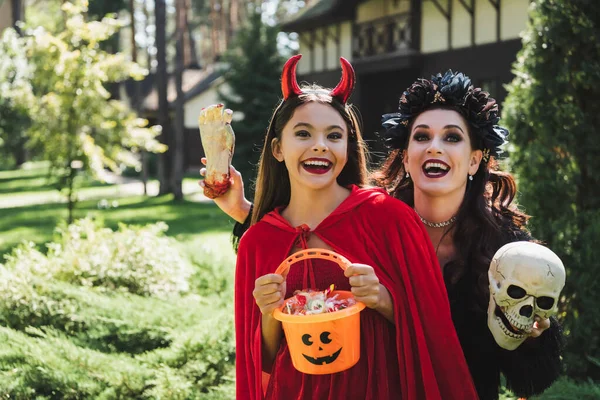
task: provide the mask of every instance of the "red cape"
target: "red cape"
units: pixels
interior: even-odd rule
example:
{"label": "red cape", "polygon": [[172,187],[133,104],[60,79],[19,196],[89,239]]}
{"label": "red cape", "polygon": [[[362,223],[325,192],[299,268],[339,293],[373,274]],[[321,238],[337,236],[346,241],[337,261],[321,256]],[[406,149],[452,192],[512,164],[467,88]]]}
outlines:
{"label": "red cape", "polygon": [[[389,196],[379,189],[361,189],[352,186],[352,194],[312,232],[339,253],[354,262],[373,266],[380,281],[389,291],[393,299],[395,315],[395,327],[376,311],[368,309],[361,312],[361,358],[355,366],[343,372],[327,375],[305,375],[293,369],[286,342],[283,338],[266,391],[266,397],[276,399],[402,399],[407,400],[478,399],[452,322],[448,298],[437,258],[426,231],[415,212],[403,203]],[[287,256],[302,234],[302,230],[293,227],[276,211],[268,214],[245,233],[240,242],[236,267],[235,290],[236,357],[236,399],[263,399],[262,376],[262,361],[261,314],[252,295],[256,278],[274,271]],[[324,289],[334,282],[343,291],[350,287],[340,268],[333,265],[326,267],[318,260],[313,271],[317,288]],[[297,262],[287,277],[287,297],[295,290],[306,288],[306,266]]]}

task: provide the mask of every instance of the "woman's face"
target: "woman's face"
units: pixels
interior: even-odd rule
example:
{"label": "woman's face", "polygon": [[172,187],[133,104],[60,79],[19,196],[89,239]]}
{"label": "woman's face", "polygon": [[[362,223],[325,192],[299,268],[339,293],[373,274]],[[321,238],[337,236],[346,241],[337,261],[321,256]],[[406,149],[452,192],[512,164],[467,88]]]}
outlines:
{"label": "woman's face", "polygon": [[420,191],[429,196],[443,196],[460,191],[464,193],[469,175],[473,175],[477,172],[482,156],[482,150],[472,150],[471,143],[466,122],[460,114],[452,110],[436,109],[423,112],[415,120],[412,127],[407,148],[404,152],[403,162],[406,172],[410,173],[416,191]]}
{"label": "woman's face", "polygon": [[331,105],[314,102],[309,102],[298,107],[284,128],[280,139],[275,138],[272,142],[273,155],[279,162],[284,162],[288,171],[292,188],[297,187],[318,190],[328,188],[337,183],[336,180],[347,162],[348,132],[347,126],[343,118]]}

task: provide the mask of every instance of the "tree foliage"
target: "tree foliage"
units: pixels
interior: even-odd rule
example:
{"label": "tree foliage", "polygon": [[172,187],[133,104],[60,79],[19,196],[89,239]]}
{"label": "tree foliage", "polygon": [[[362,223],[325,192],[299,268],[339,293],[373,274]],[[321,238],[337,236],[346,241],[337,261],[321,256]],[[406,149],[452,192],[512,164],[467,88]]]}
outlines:
{"label": "tree foliage", "polygon": [[12,161],[19,165],[24,159],[19,159],[23,154],[26,137],[25,133],[30,124],[29,110],[34,103],[34,99],[30,80],[32,76],[32,70],[27,61],[27,56],[17,33],[12,29],[5,29],[0,40],[0,154],[5,157],[13,157]]}
{"label": "tree foliage", "polygon": [[559,255],[567,268],[567,284],[565,289],[562,315],[568,339],[565,361],[569,375],[578,378],[590,377],[600,380],[600,300],[597,287],[600,280],[600,248],[597,243],[600,236],[600,162],[600,56],[599,26],[600,10],[596,0],[536,0],[531,5],[530,22],[523,38],[523,48],[514,67],[516,77],[509,86],[509,95],[506,102],[506,120],[511,129],[514,147],[512,162],[522,193],[521,202],[532,216],[533,233]]}
{"label": "tree foliage", "polygon": [[249,24],[239,31],[236,37],[235,47],[227,53],[225,59],[228,68],[225,74],[225,79],[231,90],[230,92],[221,91],[220,95],[228,108],[241,115],[242,119],[233,123],[236,136],[234,163],[241,172],[247,183],[254,174],[254,167],[258,160],[257,145],[261,144],[272,114],[281,93],[280,82],[281,68],[283,64],[282,58],[278,52],[277,45],[278,28],[263,23],[261,13],[254,7],[249,16]]}
{"label": "tree foliage", "polygon": [[101,43],[109,39],[124,23],[108,15],[100,21],[86,21],[87,1],[77,0],[73,3],[65,2],[62,7],[66,20],[66,29],[59,33],[52,33],[40,28],[26,32],[25,37],[19,40],[26,53],[31,72],[30,81],[35,101],[28,107],[33,126],[27,132],[29,144],[51,162],[53,176],[59,177],[59,188],[67,188],[70,211],[75,201],[74,182],[77,171],[83,169],[102,179],[106,168],[119,173],[123,166],[137,167],[139,163],[137,154],[143,149],[153,152],[164,151],[164,147],[154,139],[159,132],[156,128],[147,128],[147,121],[136,117],[123,103],[112,99],[104,85],[131,77],[141,79],[146,71],[127,59],[122,53],[110,54],[101,49]]}

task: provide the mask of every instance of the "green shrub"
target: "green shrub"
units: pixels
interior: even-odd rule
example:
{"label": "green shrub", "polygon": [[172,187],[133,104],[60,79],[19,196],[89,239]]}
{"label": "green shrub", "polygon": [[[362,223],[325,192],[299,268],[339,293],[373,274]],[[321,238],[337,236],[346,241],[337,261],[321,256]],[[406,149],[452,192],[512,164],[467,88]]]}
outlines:
{"label": "green shrub", "polygon": [[542,394],[531,398],[529,400],[595,400],[600,399],[600,385],[589,382],[575,382],[567,378],[563,378],[559,380]]}
{"label": "green shrub", "polygon": [[173,240],[163,235],[168,226],[162,222],[142,227],[129,227],[122,224],[116,232],[100,226],[95,222],[88,218],[79,220],[69,226],[57,229],[57,241],[47,244],[48,252],[46,259],[30,245],[23,245],[7,257],[7,268],[28,270],[31,274],[54,280],[90,287],[99,287],[111,290],[118,290],[146,296],[164,296],[168,294],[186,292],[189,288],[188,279],[192,272],[188,262],[180,253]]}
{"label": "green shrub", "polygon": [[[173,240],[163,240],[164,226],[140,228],[121,227],[117,233],[94,225],[86,219],[62,230],[56,242],[49,245],[49,252],[45,256],[32,245],[21,245],[9,256],[5,265],[0,265],[0,392],[0,398],[31,399],[222,399],[233,398],[233,370],[235,353],[233,328],[232,289],[233,254],[227,250],[217,254],[210,249],[219,247],[213,236],[202,239],[211,244],[194,248],[195,272],[185,252],[180,253]],[[180,266],[173,269],[180,282],[188,286],[188,278],[192,281],[192,291],[182,292],[164,276],[165,268],[158,268],[160,256],[166,262],[174,259]],[[126,282],[136,276],[144,276],[143,268],[147,268],[144,290],[132,290],[132,285]],[[108,266],[114,259],[126,261],[136,273],[127,276],[123,269]],[[132,237],[145,235],[155,253],[146,249]],[[109,255],[105,250],[93,251],[94,247],[105,246],[116,252]],[[101,268],[114,272],[110,277],[96,273]],[[108,262],[95,261],[99,254],[106,255]],[[121,241],[129,244],[124,248],[119,248]],[[168,290],[155,290],[159,286]]]}

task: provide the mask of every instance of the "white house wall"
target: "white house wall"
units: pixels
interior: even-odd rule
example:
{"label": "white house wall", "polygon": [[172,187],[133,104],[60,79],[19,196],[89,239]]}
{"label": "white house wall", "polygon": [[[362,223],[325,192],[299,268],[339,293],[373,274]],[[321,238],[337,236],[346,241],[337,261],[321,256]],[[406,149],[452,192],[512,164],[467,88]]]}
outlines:
{"label": "white house wall", "polygon": [[459,0],[453,0],[452,7],[452,44],[453,48],[466,47],[471,45],[471,16],[467,10],[462,5]]}
{"label": "white house wall", "polygon": [[[328,27],[317,29],[314,34],[310,32],[303,32],[299,34],[299,52],[303,56],[297,67],[298,75],[307,74],[329,70],[334,70],[339,68],[339,56],[344,57],[352,62],[352,23],[349,21],[339,24],[329,25]],[[338,27],[339,25],[340,43],[340,49],[338,54],[337,45],[335,38],[338,33]],[[322,44],[323,40],[323,35],[325,35],[325,51]],[[309,44],[313,45],[312,52]]]}
{"label": "white house wall", "polygon": [[[340,56],[344,57],[350,61],[352,61],[352,22],[345,22],[341,24],[340,37]],[[336,61],[336,68],[339,68],[339,63],[340,62]]]}
{"label": "white house wall", "polygon": [[475,29],[475,43],[478,45],[496,42],[497,36],[497,11],[492,5],[489,0],[476,0],[475,15],[476,20]]}
{"label": "white house wall", "polygon": [[338,29],[336,25],[332,25],[325,28],[328,32],[326,42],[327,47],[326,48],[326,53],[327,58],[326,67],[327,70],[335,69],[339,63],[338,58],[338,52],[337,45],[335,39],[335,35],[337,35]]}
{"label": "white house wall", "polygon": [[315,39],[313,43],[313,53],[314,61],[313,66],[315,71],[323,71],[323,62],[324,58],[323,47],[321,43],[321,38],[323,33],[321,28],[315,31]]}
{"label": "white house wall", "polygon": [[[421,53],[429,53],[446,50],[448,47],[448,21],[432,1],[423,1],[422,6],[421,40]],[[448,8],[448,0],[438,0],[447,11]]]}
{"label": "white house wall", "polygon": [[[230,91],[229,86],[221,79],[217,79],[211,87],[195,97],[186,101],[184,108],[184,127],[190,129],[198,129],[198,117],[202,108],[205,108],[210,105],[222,102],[222,100],[219,96],[217,90],[218,86],[227,95]],[[234,119],[238,119],[235,117],[240,115],[236,115],[236,110],[234,110]],[[224,107],[228,107],[226,103]]]}
{"label": "white house wall", "polygon": [[[421,47],[422,53],[430,53],[449,50],[448,45],[448,21],[436,6],[432,0],[425,0],[422,4]],[[500,41],[518,39],[520,34],[527,26],[529,0],[500,0]],[[472,45],[471,28],[472,30],[471,16],[459,0],[438,0],[439,3],[446,11],[450,9],[451,15],[452,47],[454,49],[467,47]],[[475,33],[474,38],[475,46],[497,42],[497,11],[489,0],[474,0],[475,16]],[[467,5],[471,4],[471,0],[464,0]],[[450,1],[453,3],[449,6]]]}
{"label": "white house wall", "polygon": [[297,73],[302,75],[303,74],[307,74],[312,72],[311,68],[312,62],[312,56],[310,46],[309,48],[308,43],[311,43],[311,32],[303,32],[299,34],[299,53],[302,54],[302,58],[297,67]]}
{"label": "white house wall", "polygon": [[410,1],[406,0],[395,1],[391,0],[373,0],[359,4],[356,9],[356,23],[366,22],[387,16],[411,11],[410,10]]}
{"label": "white house wall", "polygon": [[518,38],[520,37],[520,33],[526,28],[528,20],[528,12],[530,1],[528,0],[502,0],[501,40],[508,40]]}

